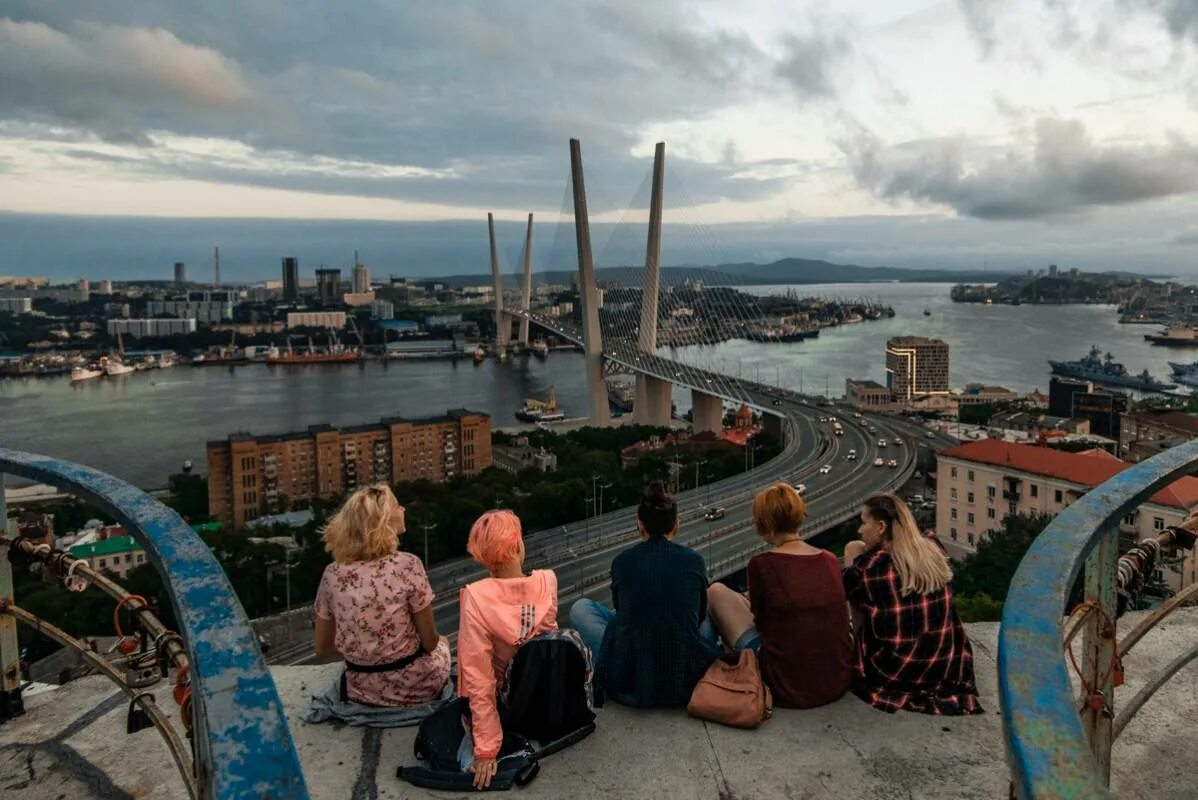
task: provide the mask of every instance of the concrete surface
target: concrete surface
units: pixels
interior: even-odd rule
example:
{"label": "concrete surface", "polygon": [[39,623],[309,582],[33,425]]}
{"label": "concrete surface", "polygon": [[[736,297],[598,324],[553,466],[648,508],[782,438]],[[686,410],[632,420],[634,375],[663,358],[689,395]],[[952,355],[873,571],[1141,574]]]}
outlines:
{"label": "concrete surface", "polygon": [[[689,719],[683,711],[634,711],[610,704],[600,711],[596,734],[543,762],[539,778],[517,795],[530,798],[603,797],[607,800],[652,797],[745,800],[756,798],[797,798],[960,800],[1008,797],[996,684],[996,624],[969,625],[977,660],[976,671],[986,715],[952,718],[878,712],[851,696],[824,708],[801,711],[781,710],[758,730],[740,731]],[[29,699],[27,715],[0,727],[0,795],[32,800],[80,800],[93,797],[148,800],[184,797],[183,788],[161,740],[153,730],[125,735],[125,701],[104,678],[90,677]],[[449,792],[423,792],[396,779],[396,766],[410,762],[414,729],[370,730],[331,725],[309,726],[297,720],[310,697],[338,675],[338,665],[274,668],[313,799],[344,800],[453,797]],[[1192,800],[1197,772],[1192,757],[1198,713],[1193,687],[1198,668],[1192,663],[1148,703],[1115,746],[1114,790],[1125,800]],[[1198,609],[1186,609],[1145,638],[1127,661],[1127,684],[1116,697],[1129,698],[1155,670],[1198,639]],[[174,711],[163,684],[158,691],[162,707]],[[1121,630],[1130,630],[1133,614],[1120,621]]]}

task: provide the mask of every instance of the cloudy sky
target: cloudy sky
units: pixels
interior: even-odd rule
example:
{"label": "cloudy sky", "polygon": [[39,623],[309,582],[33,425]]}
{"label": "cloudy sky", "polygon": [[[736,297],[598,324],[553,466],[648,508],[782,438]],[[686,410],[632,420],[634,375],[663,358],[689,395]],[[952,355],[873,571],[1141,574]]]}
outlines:
{"label": "cloudy sky", "polygon": [[654,141],[667,141],[670,203],[735,244],[731,257],[813,256],[859,263],[1037,266],[1042,262],[1186,273],[1198,249],[1198,0],[741,0],[737,3],[627,0],[442,2],[274,0],[123,0],[0,0],[0,211],[41,214],[397,220],[519,219],[530,210],[557,216],[567,182],[569,137],[579,137],[603,219],[617,219],[644,188]]}

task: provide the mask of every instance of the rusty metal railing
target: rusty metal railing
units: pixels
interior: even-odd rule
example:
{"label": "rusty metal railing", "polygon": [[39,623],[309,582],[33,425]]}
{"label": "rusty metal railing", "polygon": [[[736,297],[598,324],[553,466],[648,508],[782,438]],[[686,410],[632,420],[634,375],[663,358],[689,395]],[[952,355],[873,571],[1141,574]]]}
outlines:
{"label": "rusty metal railing", "polygon": [[[176,513],[142,491],[114,477],[76,463],[0,448],[0,480],[5,472],[60,488],[115,518],[144,549],[149,563],[158,571],[169,594],[186,651],[191,683],[195,783],[201,799],[260,800],[264,798],[300,800],[309,796],[281,702],[248,620],[220,564],[195,532]],[[0,690],[8,692],[18,680],[15,624],[17,615],[0,613]],[[0,597],[11,597],[13,588],[0,579]],[[3,494],[0,490],[0,520],[4,520]]]}
{"label": "rusty metal railing", "polygon": [[[1004,608],[999,637],[999,684],[1007,758],[1016,795],[1025,799],[1113,798],[1109,786],[1112,742],[1144,703],[1186,663],[1198,656],[1198,646],[1182,654],[1149,679],[1116,718],[1115,692],[1121,659],[1148,630],[1198,591],[1190,586],[1150,613],[1118,643],[1116,639],[1116,571],[1120,520],[1126,511],[1138,506],[1158,490],[1198,468],[1198,440],[1168,450],[1114,476],[1062,511],[1035,541],[1014,576]],[[1067,669],[1066,651],[1079,631],[1082,637],[1081,698],[1076,694]],[[1084,565],[1086,599],[1067,620],[1064,613],[1069,593]]]}

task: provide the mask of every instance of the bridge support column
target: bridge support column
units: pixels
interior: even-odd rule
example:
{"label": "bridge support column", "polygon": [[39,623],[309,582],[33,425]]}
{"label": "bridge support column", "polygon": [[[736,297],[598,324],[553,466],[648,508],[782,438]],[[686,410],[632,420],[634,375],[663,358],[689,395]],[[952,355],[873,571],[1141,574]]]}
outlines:
{"label": "bridge support column", "polygon": [[672,383],[643,373],[638,373],[636,377],[636,388],[633,412],[633,421],[637,424],[661,427],[669,427],[672,419]]}
{"label": "bridge support column", "polygon": [[696,390],[692,390],[692,429],[695,434],[707,432],[719,434],[723,431],[723,401],[720,397]]}
{"label": "bridge support column", "polygon": [[[529,213],[524,251],[522,291],[521,296],[521,310],[526,313],[530,310],[531,302],[531,261],[533,214]],[[525,317],[521,317],[519,323],[519,337],[518,341],[521,348],[526,350],[529,346],[529,320]]]}
{"label": "bridge support column", "polygon": [[587,378],[590,420],[594,425],[607,425],[610,421],[610,410],[602,359],[603,345],[599,321],[597,287],[594,274],[580,143],[578,139],[570,139],[570,147],[576,238],[579,261],[579,289],[584,345],[584,366]]}
{"label": "bridge support column", "polygon": [[783,433],[784,427],[782,418],[773,414],[762,413],[762,429],[776,438],[779,442],[783,442],[785,437]]}
{"label": "bridge support column", "polygon": [[493,282],[494,300],[494,320],[496,329],[495,345],[500,354],[506,349],[510,334],[510,318],[504,314],[503,304],[502,283],[498,260],[496,241],[492,214],[488,212],[488,220],[491,270]]}

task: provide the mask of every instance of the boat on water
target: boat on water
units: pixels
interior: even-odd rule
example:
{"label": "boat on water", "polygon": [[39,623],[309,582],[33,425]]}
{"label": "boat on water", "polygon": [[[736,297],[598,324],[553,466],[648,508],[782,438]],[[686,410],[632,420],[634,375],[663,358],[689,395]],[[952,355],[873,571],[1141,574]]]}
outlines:
{"label": "boat on water", "polygon": [[104,373],[102,370],[88,366],[77,366],[70,370],[70,379],[73,383],[101,377]]}
{"label": "boat on water", "polygon": [[1176,384],[1162,382],[1149,374],[1146,370],[1138,375],[1129,374],[1123,364],[1116,362],[1110,353],[1106,353],[1105,357],[1095,345],[1086,356],[1076,361],[1057,361],[1049,360],[1053,373],[1061,376],[1079,378],[1113,386],[1122,386],[1148,392],[1160,392],[1176,389]]}
{"label": "boat on water", "polygon": [[109,377],[114,377],[129,374],[135,371],[135,367],[124,363],[118,360],[109,360],[104,365],[104,374]]}
{"label": "boat on water", "polygon": [[1155,345],[1179,347],[1198,347],[1198,331],[1188,325],[1169,325],[1161,332],[1157,334],[1148,334],[1143,338]]}
{"label": "boat on water", "polygon": [[531,345],[531,350],[534,356],[542,360],[546,359],[549,353],[549,348],[547,343],[542,339],[536,339]]}
{"label": "boat on water", "polygon": [[1174,362],[1168,362],[1172,372],[1171,379],[1176,381],[1180,384],[1193,388],[1198,388],[1198,360],[1192,363],[1186,364]]}
{"label": "boat on water", "polygon": [[929,317],[931,316],[931,312],[930,310],[925,308],[923,312],[923,316]]}
{"label": "boat on water", "polygon": [[557,406],[554,386],[549,387],[547,401],[541,401],[534,398],[526,398],[522,406],[515,414],[516,418],[524,422],[532,422],[536,423],[565,420],[565,414]]}
{"label": "boat on water", "polygon": [[348,351],[318,352],[287,352],[265,358],[265,362],[269,365],[298,365],[336,363],[350,363],[357,362],[360,358],[360,354],[356,351],[350,350]]}
{"label": "boat on water", "polygon": [[475,364],[478,364],[485,360],[486,356],[486,352],[482,345],[480,344],[476,346],[473,355],[473,360]]}

